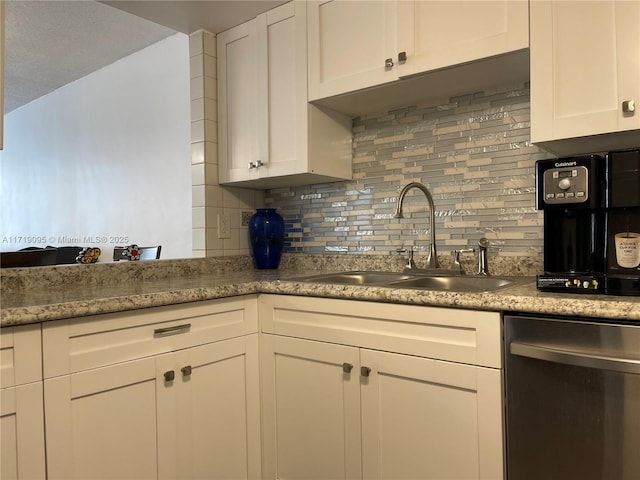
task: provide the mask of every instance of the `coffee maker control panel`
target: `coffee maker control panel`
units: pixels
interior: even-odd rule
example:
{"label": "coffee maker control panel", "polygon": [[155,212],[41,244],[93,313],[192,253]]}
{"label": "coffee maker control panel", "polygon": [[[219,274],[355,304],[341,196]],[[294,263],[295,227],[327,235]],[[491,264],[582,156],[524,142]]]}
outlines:
{"label": "coffee maker control panel", "polygon": [[543,192],[543,201],[547,204],[562,204],[583,203],[589,199],[589,171],[585,166],[575,165],[567,168],[554,168],[544,171]]}

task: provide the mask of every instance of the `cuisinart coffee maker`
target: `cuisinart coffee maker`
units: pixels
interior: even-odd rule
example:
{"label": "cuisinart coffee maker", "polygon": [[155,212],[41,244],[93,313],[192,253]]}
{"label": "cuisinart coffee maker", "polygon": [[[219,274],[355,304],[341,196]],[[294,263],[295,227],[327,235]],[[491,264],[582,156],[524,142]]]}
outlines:
{"label": "cuisinart coffee maker", "polygon": [[537,208],[544,211],[544,273],[537,276],[537,286],[540,291],[583,293],[599,293],[619,295],[640,295],[640,149],[611,152],[605,156],[596,155],[544,160],[536,162]]}

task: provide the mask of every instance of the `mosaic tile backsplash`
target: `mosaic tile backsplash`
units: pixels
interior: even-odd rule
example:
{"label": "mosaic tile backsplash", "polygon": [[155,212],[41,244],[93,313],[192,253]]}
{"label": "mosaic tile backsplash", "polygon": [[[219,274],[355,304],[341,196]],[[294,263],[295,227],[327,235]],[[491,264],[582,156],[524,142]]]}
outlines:
{"label": "mosaic tile backsplash", "polygon": [[432,194],[436,209],[436,243],[440,257],[452,250],[476,246],[479,239],[485,237],[491,241],[490,255],[542,257],[543,215],[535,209],[535,161],[552,156],[530,144],[530,99],[528,83],[472,93],[452,98],[447,104],[431,106],[419,105],[396,109],[380,115],[353,118],[353,181],[276,189],[265,192],[265,205],[277,208],[286,223],[286,253],[342,253],[395,254],[398,248],[413,248],[418,251],[429,250],[429,212],[425,196],[415,188],[405,197],[403,219],[393,218],[399,192],[403,186],[414,181],[424,183]]}

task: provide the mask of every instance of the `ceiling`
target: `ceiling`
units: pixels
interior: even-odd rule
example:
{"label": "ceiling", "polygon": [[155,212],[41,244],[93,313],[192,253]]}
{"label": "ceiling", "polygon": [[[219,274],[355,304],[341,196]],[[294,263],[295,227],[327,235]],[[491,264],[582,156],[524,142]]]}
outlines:
{"label": "ceiling", "polygon": [[178,32],[188,34],[201,29],[217,33],[250,19],[286,1],[280,0],[178,0],[110,1],[98,2],[91,0],[6,0],[5,5],[5,58],[4,113],[9,112],[84,76]]}
{"label": "ceiling", "polygon": [[200,29],[204,29],[214,33],[218,33],[248,20],[289,0],[202,0],[196,1],[184,0],[100,0],[103,3],[180,32],[190,34]]}

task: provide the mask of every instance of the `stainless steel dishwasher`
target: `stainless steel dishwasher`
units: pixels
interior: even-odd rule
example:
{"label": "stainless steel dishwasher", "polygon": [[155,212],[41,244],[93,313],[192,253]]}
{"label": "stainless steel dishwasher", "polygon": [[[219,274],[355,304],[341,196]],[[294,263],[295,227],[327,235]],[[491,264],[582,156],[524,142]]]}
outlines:
{"label": "stainless steel dishwasher", "polygon": [[506,468],[508,480],[640,480],[640,322],[616,322],[608,320],[560,319],[507,315],[505,319],[504,340],[506,412]]}

